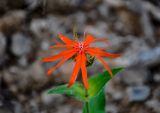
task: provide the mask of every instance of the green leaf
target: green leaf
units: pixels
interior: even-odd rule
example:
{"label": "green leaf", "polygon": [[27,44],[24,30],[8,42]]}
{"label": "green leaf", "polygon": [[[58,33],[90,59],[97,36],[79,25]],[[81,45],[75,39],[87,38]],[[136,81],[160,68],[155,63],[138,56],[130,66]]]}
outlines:
{"label": "green leaf", "polygon": [[84,101],[86,100],[85,94],[85,90],[82,84],[76,82],[76,83],[69,88],[67,88],[67,85],[63,85],[52,88],[49,90],[48,89],[48,94],[65,94],[69,96],[71,96],[79,100]]}
{"label": "green leaf", "polygon": [[[67,88],[67,85],[62,85],[52,88],[49,90],[48,89],[48,94],[63,94],[74,97],[75,98],[82,101],[90,101],[88,100],[98,95],[100,91],[104,88],[105,84],[112,78],[107,71],[104,72],[95,76],[93,76],[88,80],[90,88],[89,88],[87,93],[88,97],[86,97],[86,91],[83,85],[77,82],[69,88]],[[122,70],[122,68],[115,68],[117,69],[112,69],[113,75],[117,74],[118,72]]]}
{"label": "green leaf", "polygon": [[[107,72],[109,71],[105,71],[105,72],[99,74],[95,76],[90,77],[89,81],[88,79],[89,85],[88,93],[89,97],[89,98],[93,98],[95,96],[103,89],[105,85],[109,80],[113,78],[114,77],[111,77],[109,73]],[[113,76],[115,76],[118,72],[122,71],[123,68],[114,68],[116,69],[112,69]]]}
{"label": "green leaf", "polygon": [[[103,88],[98,95],[94,97],[88,101],[88,107],[89,113],[105,113],[105,99],[104,88]],[[86,103],[84,104],[83,113],[87,113],[87,104]]]}

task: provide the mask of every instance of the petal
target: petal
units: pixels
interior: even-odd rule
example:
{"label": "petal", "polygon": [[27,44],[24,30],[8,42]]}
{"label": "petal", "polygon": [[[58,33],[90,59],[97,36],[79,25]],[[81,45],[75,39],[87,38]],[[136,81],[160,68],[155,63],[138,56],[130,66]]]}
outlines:
{"label": "petal", "polygon": [[109,67],[100,56],[96,56],[101,62],[105,67],[111,76],[113,75],[113,74]]}
{"label": "petal", "polygon": [[47,74],[49,75],[57,68],[61,65],[67,60],[72,57],[75,53],[76,52],[73,52],[65,56],[64,57],[57,65],[52,68],[48,70]]}
{"label": "petal", "polygon": [[85,54],[82,54],[82,60],[81,65],[82,77],[85,88],[88,89],[89,88],[87,75],[86,62],[86,58]]}
{"label": "petal", "polygon": [[92,35],[88,34],[87,33],[86,39],[85,37],[84,43],[87,45],[92,43],[96,40]]}
{"label": "petal", "polygon": [[121,56],[121,54],[114,54],[106,52],[105,53],[105,54],[101,56],[105,56],[111,58],[117,58]]}
{"label": "petal", "polygon": [[63,57],[64,55],[69,54],[69,53],[74,51],[74,49],[68,49],[70,50],[65,50],[60,53],[57,55],[52,56],[45,58],[42,59],[43,62],[50,62],[58,59]]}
{"label": "petal", "polygon": [[72,45],[59,44],[56,45],[48,47],[51,49],[56,48],[65,48],[72,47]]}
{"label": "petal", "polygon": [[85,44],[88,45],[96,41],[99,41],[108,42],[108,40],[99,38],[97,38],[89,34],[88,33],[84,41]]}
{"label": "petal", "polygon": [[114,54],[103,51],[101,50],[103,49],[97,48],[88,48],[88,49],[87,53],[91,54],[97,56],[95,55],[101,56],[105,56],[111,58],[116,58],[122,56],[119,54]]}
{"label": "petal", "polygon": [[61,34],[58,35],[59,37],[64,43],[69,44],[74,44],[76,42],[72,40],[67,37],[66,37]]}
{"label": "petal", "polygon": [[73,85],[78,75],[79,69],[80,71],[81,61],[81,55],[79,54],[76,58],[76,63],[73,70],[69,83],[67,87],[69,87]]}

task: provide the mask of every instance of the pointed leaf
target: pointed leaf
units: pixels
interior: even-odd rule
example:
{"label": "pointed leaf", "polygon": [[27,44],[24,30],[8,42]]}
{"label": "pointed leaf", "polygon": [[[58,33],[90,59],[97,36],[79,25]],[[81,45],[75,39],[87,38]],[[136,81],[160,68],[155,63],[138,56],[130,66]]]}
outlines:
{"label": "pointed leaf", "polygon": [[[113,78],[114,77],[111,77],[109,73],[107,72],[109,71],[106,71],[102,73],[95,76],[90,77],[89,81],[88,79],[89,84],[90,88],[89,86],[88,92],[89,98],[91,98],[95,96],[103,89],[105,85],[109,80]],[[112,69],[113,76],[115,76],[118,72],[122,71],[123,68],[114,68],[116,69]]]}
{"label": "pointed leaf", "polygon": [[74,97],[75,98],[79,100],[84,101],[86,100],[85,94],[85,90],[84,87],[80,84],[76,82],[76,83],[69,88],[67,88],[67,85],[63,85],[55,87],[49,90],[48,89],[48,94],[63,94]]}

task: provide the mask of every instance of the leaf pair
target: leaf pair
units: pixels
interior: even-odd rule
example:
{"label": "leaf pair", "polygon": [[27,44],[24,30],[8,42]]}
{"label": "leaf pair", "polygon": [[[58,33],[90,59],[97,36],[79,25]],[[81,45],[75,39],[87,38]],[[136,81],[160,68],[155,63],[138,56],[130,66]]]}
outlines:
{"label": "leaf pair", "polygon": [[[90,108],[90,113],[105,113],[104,106],[105,108],[105,101],[104,88],[106,83],[112,78],[108,72],[109,71],[106,71],[104,72],[94,76],[90,77],[88,81],[89,85],[89,88],[87,92],[87,98],[86,95],[86,91],[82,84],[81,84],[77,82],[72,86],[69,88],[67,88],[67,85],[63,85],[55,87],[49,90],[48,89],[48,94],[63,94],[74,97],[75,98],[79,100],[84,102],[88,102],[89,110]],[[112,69],[113,76],[114,76],[124,68],[114,68],[116,69]],[[85,104],[83,111],[83,113],[87,113],[86,109],[86,105]]]}

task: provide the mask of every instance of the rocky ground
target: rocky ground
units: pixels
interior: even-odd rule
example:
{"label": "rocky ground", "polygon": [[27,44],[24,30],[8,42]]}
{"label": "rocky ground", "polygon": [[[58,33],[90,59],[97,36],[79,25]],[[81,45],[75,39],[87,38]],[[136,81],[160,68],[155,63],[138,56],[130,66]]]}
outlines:
{"label": "rocky ground", "polygon": [[[106,96],[107,100],[106,111],[108,113],[160,113],[160,34],[160,0],[79,0],[0,0],[0,113],[81,113],[82,105],[80,102],[66,96],[60,95],[46,95],[45,91],[53,86],[54,86],[68,82],[72,69],[65,68],[68,66],[73,67],[73,62],[68,62],[56,70],[53,74],[55,76],[46,76],[46,70],[56,63],[44,64],[40,61],[43,57],[51,55],[51,51],[47,48],[54,43],[58,33],[63,33],[69,37],[73,37],[72,32],[74,27],[76,27],[79,35],[82,36],[84,31],[92,34],[98,37],[108,37],[112,46],[108,51],[118,53],[122,53],[122,57],[117,59],[109,59],[105,60],[110,64],[111,67],[120,66],[126,67],[125,70],[107,84]],[[105,69],[100,63],[96,61],[92,68],[88,68],[90,74],[97,73]]]}

